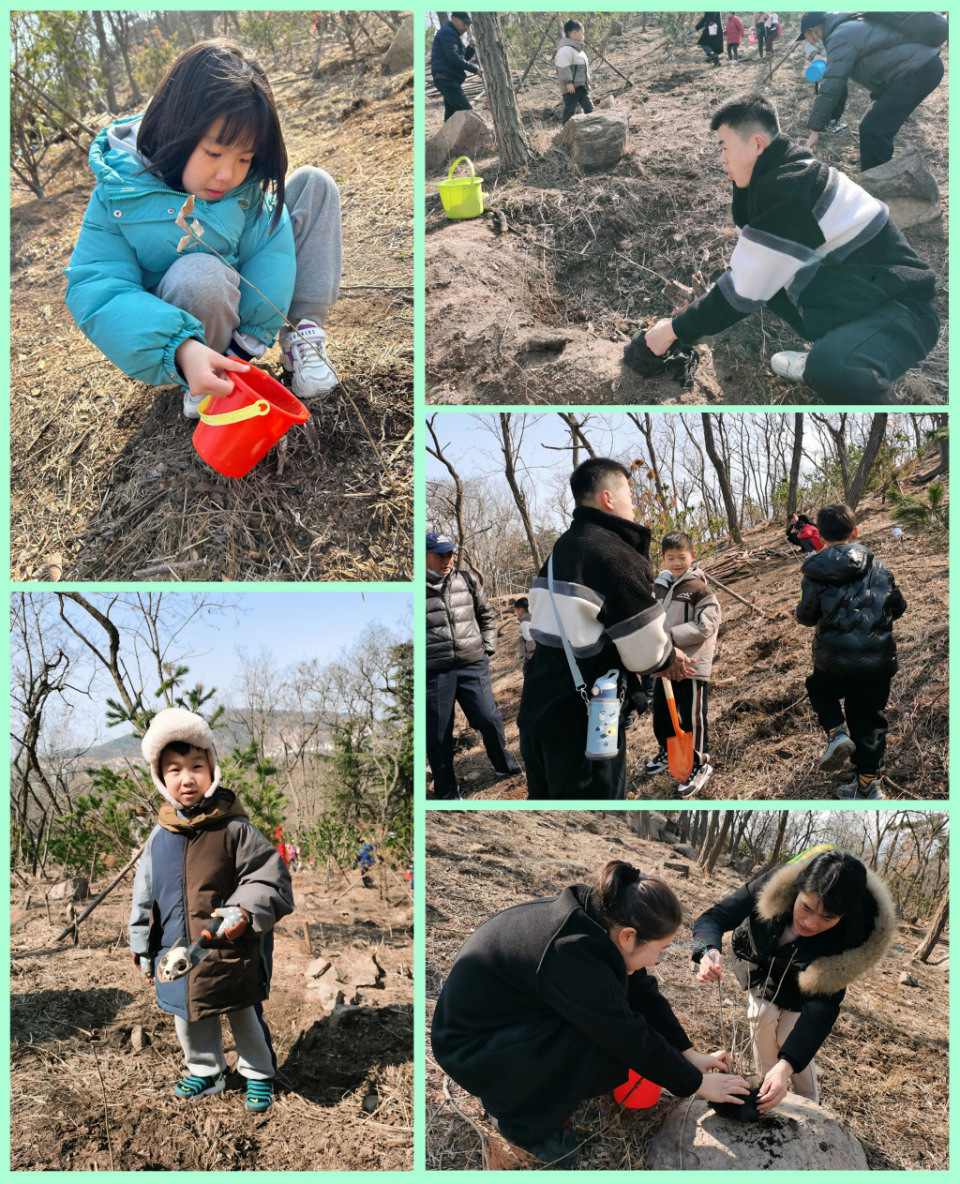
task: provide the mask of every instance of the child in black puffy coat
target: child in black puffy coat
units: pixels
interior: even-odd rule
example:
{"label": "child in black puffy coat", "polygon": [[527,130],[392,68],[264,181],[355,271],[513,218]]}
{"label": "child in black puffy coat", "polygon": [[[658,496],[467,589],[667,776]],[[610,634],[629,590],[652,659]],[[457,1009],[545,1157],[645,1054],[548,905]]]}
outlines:
{"label": "child in black puffy coat", "polygon": [[849,755],[856,776],[838,791],[839,798],[855,800],[883,800],[879,771],[885,751],[888,722],[883,712],[889,698],[892,679],[897,670],[897,653],[892,624],[905,613],[907,605],[889,570],[865,547],[856,542],[857,528],[854,512],[842,503],[822,508],[816,523],[825,548],[804,561],[801,600],[795,611],[800,624],[816,628],[813,645],[814,670],[805,682],[811,704],[827,734],[827,744],[818,762],[824,772],[840,770]]}

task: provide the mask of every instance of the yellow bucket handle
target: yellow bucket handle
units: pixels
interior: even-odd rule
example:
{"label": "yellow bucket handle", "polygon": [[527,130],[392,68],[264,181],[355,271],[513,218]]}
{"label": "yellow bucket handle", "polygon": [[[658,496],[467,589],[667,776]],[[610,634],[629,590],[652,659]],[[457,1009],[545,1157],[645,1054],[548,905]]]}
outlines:
{"label": "yellow bucket handle", "polygon": [[466,161],[467,165],[469,166],[471,179],[475,179],[476,176],[473,164],[469,157],[465,156],[461,156],[454,161],[449,171],[447,180],[450,181],[453,179],[453,173],[461,161]]}
{"label": "yellow bucket handle", "polygon": [[255,403],[230,412],[217,415],[209,415],[204,413],[212,402],[212,396],[206,396],[199,406],[199,416],[202,422],[210,426],[224,426],[238,423],[253,418],[267,415],[272,407],[267,399],[258,399]]}

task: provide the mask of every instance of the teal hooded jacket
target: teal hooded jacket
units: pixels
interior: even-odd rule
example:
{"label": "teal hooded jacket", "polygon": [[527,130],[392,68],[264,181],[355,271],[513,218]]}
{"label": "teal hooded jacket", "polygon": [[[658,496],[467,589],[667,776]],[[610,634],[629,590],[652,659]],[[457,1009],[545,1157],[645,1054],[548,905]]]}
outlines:
{"label": "teal hooded jacket", "polygon": [[179,255],[215,250],[250,283],[240,282],[239,330],[271,346],[284,321],[250,284],[285,314],[292,298],[296,265],[293,233],[287,209],[272,231],[273,199],[267,196],[261,210],[259,183],[250,179],[213,203],[197,198],[190,221],[198,220],[204,231],[199,245],[195,239],[178,254],[178,245],[185,233],[174,221],[188,195],[170,188],[146,169],[148,162],[135,149],[141,115],[116,122],[97,136],[88,156],[96,181],[67,273],[66,305],[83,333],[116,365],[130,377],[150,385],[186,384],[175,363],[176,348],[191,337],[206,344],[201,321],[152,294]]}

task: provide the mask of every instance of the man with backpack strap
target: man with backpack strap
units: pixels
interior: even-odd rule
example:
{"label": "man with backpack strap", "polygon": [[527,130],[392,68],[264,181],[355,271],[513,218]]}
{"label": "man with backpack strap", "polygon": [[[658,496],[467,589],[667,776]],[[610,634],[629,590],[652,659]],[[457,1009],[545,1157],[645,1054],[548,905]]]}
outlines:
{"label": "man with backpack strap", "polygon": [[860,124],[860,168],[865,171],[892,159],[894,136],[913,111],[940,83],[945,72],[939,51],[947,36],[947,21],[937,13],[837,13],[813,12],[803,13],[798,40],[806,39],[813,46],[822,41],[827,53],[826,70],[808,120],[811,134],[804,146],[815,152],[819,136],[835,113],[849,78],[868,89],[873,102]]}
{"label": "man with backpack strap", "polygon": [[427,756],[434,778],[434,797],[441,799],[461,798],[455,774],[453,733],[455,706],[459,702],[470,726],[481,734],[488,757],[501,778],[518,775],[522,771],[506,747],[502,720],[493,697],[488,660],[497,650],[496,616],[480,584],[467,572],[453,570],[456,545],[443,534],[427,532],[426,665]]}

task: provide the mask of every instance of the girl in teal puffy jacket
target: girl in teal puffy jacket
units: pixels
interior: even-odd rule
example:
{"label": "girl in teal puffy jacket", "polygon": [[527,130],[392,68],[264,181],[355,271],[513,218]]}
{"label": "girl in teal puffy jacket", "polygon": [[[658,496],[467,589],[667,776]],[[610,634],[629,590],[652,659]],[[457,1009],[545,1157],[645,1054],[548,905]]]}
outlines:
{"label": "girl in teal puffy jacket", "polygon": [[[229,372],[248,370],[247,361],[262,356],[279,334],[284,366],[293,373],[293,391],[304,400],[332,391],[338,382],[325,351],[324,319],[339,290],[341,253],[340,198],[332,178],[316,167],[304,166],[286,178],[287,156],[272,90],[255,56],[231,40],[217,39],[196,44],[177,57],[143,115],[118,121],[97,136],[89,155],[96,183],[69,266],[66,303],[82,332],[127,375],[151,385],[178,383],[185,388],[184,413],[195,418],[202,397],[231,394]],[[189,195],[195,200],[189,223],[199,222],[203,236],[186,235],[176,219]]]}

